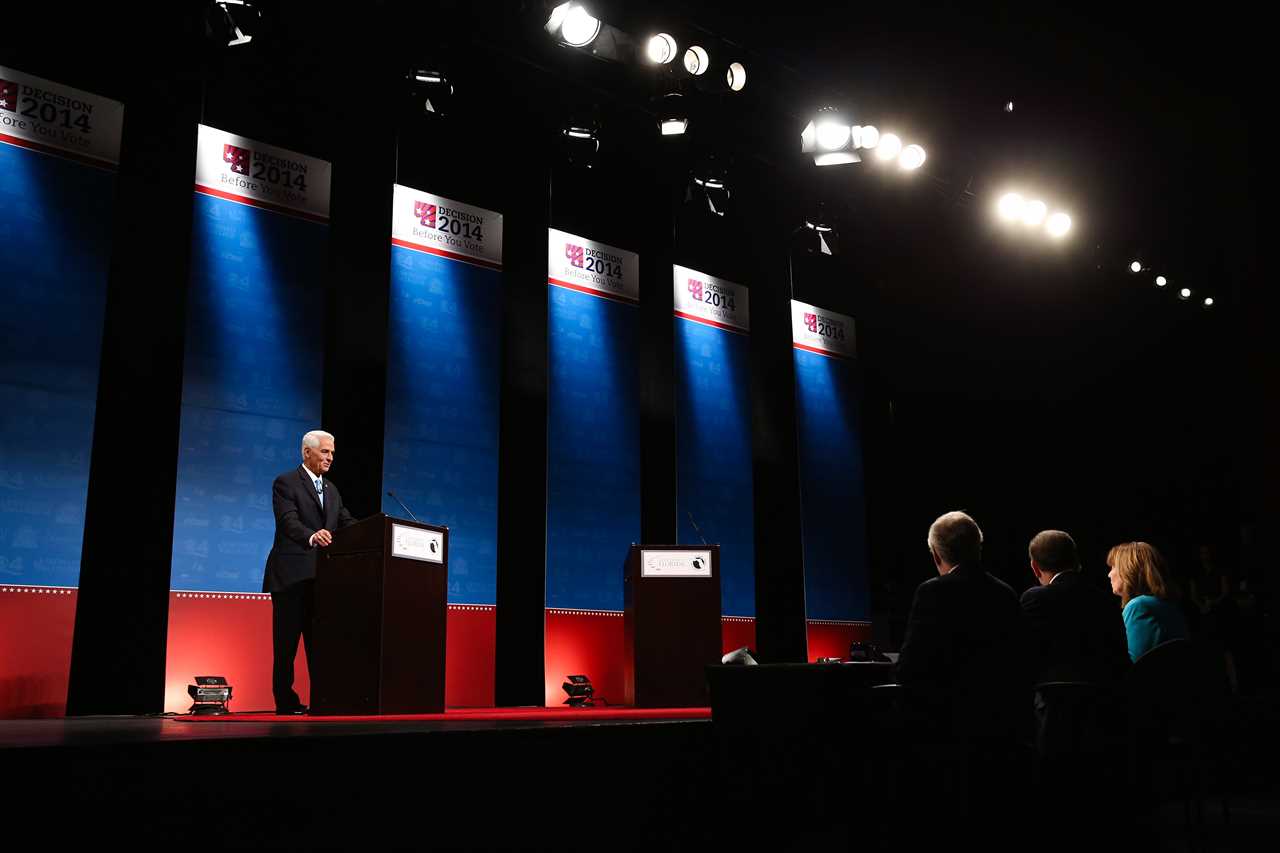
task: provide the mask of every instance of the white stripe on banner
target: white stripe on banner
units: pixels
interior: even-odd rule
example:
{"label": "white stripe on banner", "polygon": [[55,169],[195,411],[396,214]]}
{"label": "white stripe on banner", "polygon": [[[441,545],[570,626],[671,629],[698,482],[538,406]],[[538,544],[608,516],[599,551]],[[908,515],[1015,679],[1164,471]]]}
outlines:
{"label": "white stripe on banner", "polygon": [[501,270],[502,264],[503,214],[455,201],[397,184],[393,189],[392,243],[461,261],[473,261],[481,266]]}
{"label": "white stripe on banner", "polygon": [[634,303],[639,301],[639,260],[637,254],[554,229],[549,229],[548,262],[548,280],[550,284],[592,294]]}
{"label": "white stripe on banner", "polygon": [[791,304],[793,339],[794,347],[824,355],[852,358],[856,358],[855,322],[852,317],[818,308],[792,299]]}
{"label": "white stripe on banner", "polygon": [[731,331],[749,331],[749,315],[748,292],[745,287],[680,265],[673,265],[674,305],[676,315],[691,320]]}
{"label": "white stripe on banner", "polygon": [[306,218],[327,222],[329,216],[331,165],[326,161],[235,135],[201,124],[198,128],[197,159],[195,181],[197,191],[234,201],[286,213],[296,213]]}
{"label": "white stripe on banner", "polygon": [[118,165],[124,108],[121,102],[50,81],[0,65],[0,141],[36,150],[66,152],[81,160],[98,165]]}

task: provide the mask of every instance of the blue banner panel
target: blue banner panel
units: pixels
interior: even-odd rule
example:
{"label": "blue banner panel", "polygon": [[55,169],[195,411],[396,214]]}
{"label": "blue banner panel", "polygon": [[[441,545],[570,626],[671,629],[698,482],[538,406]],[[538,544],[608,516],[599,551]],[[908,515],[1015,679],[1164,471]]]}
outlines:
{"label": "blue banner panel", "polygon": [[681,317],[675,317],[675,335],[678,544],[720,543],[722,615],[755,617],[753,488],[749,356],[749,336]]}
{"label": "blue banner panel", "polygon": [[863,450],[858,416],[860,383],[855,361],[796,348],[794,352],[803,544],[807,618],[850,621],[870,619]]}
{"label": "blue banner panel", "polygon": [[115,178],[113,172],[0,142],[0,242],[5,248],[0,266],[0,496],[0,584],[74,586],[78,584],[102,340]]}
{"label": "blue banner panel", "polygon": [[623,610],[623,567],[629,545],[640,540],[640,459],[637,306],[549,284],[548,289],[548,451],[546,605],[557,609]]}
{"label": "blue banner panel", "polygon": [[[172,589],[201,591],[258,592],[275,531],[270,489],[276,475],[300,464],[301,436],[320,426],[323,361],[323,285],[327,255],[328,225],[197,192],[194,197],[192,248],[171,578]],[[342,487],[341,436],[337,436],[334,481]]]}
{"label": "blue banner panel", "polygon": [[[448,598],[450,604],[495,604],[496,598],[498,447],[501,356],[501,271],[394,244],[392,248],[383,487],[396,493],[420,520],[450,528]],[[383,512],[400,518],[406,514],[393,499],[383,496]]]}

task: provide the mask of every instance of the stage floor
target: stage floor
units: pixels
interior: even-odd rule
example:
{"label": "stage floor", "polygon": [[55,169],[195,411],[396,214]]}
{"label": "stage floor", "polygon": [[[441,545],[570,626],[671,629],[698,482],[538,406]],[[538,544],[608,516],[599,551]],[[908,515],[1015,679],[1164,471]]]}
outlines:
{"label": "stage floor", "polygon": [[150,743],[176,741],[345,736],[372,734],[418,734],[448,732],[567,728],[697,722],[710,721],[710,708],[639,709],[627,707],[567,708],[521,707],[517,708],[470,708],[448,709],[445,714],[369,716],[279,716],[269,713],[245,712],[216,717],[170,716],[108,716],[29,720],[0,720],[0,749]]}

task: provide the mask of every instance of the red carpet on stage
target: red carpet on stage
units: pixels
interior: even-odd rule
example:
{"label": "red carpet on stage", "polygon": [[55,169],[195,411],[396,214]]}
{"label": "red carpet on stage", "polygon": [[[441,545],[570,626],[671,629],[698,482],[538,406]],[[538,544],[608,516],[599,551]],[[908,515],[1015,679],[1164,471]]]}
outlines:
{"label": "red carpet on stage", "polygon": [[281,716],[270,713],[236,713],[218,716],[180,716],[170,719],[204,722],[328,722],[361,723],[420,721],[447,722],[477,722],[536,721],[541,722],[658,721],[711,719],[710,707],[678,708],[638,708],[614,706],[575,709],[569,708],[518,707],[514,708],[469,708],[449,709],[443,714],[365,716],[325,716],[295,715]]}

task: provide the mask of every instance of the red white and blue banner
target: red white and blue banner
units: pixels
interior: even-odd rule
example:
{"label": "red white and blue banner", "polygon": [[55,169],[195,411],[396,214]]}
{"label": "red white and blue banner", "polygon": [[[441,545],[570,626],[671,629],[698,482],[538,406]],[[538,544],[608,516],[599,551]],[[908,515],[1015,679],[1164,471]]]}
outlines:
{"label": "red white and blue banner", "polygon": [[497,270],[502,269],[503,219],[501,214],[396,184],[393,191],[392,243],[396,246]]}
{"label": "red white and blue banner", "polygon": [[[165,708],[169,711],[185,710],[191,703],[184,690],[196,671],[224,673],[233,683],[238,709],[271,708],[270,601],[261,590],[265,563],[275,535],[270,486],[277,475],[300,465],[302,434],[320,427],[323,368],[324,293],[327,270],[330,163],[203,125],[197,135],[190,271],[171,575],[171,595]],[[340,460],[331,473],[340,488],[343,476]]]}
{"label": "red white and blue banner", "polygon": [[870,619],[866,511],[862,431],[860,426],[861,380],[858,369],[854,318],[793,300],[791,304],[796,390],[803,553],[810,658],[846,655],[849,640],[860,637]]}
{"label": "red white and blue banner", "polygon": [[110,99],[0,66],[0,230],[5,248],[0,261],[0,504],[0,717],[58,716],[64,713],[81,557],[102,342],[123,105]]}
{"label": "red white and blue banner", "polygon": [[118,165],[125,105],[112,99],[43,79],[17,70],[0,66],[0,142],[46,153],[54,153],[86,164],[111,168]]}
{"label": "red white and blue banner", "polygon": [[576,623],[590,621],[600,630],[616,629],[620,648],[623,603],[622,568],[630,545],[640,539],[640,424],[638,350],[639,257],[632,252],[553,229],[548,236],[548,376],[546,608],[555,616],[547,619],[546,664],[548,705],[561,702],[560,682],[565,671],[589,671],[603,695],[621,695],[622,674],[621,657],[586,670],[597,642]]}
{"label": "red white and blue banner", "polygon": [[[421,520],[450,528],[446,681],[446,702],[450,705],[492,705],[496,589],[499,413],[502,356],[501,345],[503,221],[502,214],[398,184],[393,190],[383,491],[394,491]],[[390,516],[404,516],[404,511],[392,498],[384,496],[382,510]]]}
{"label": "red white and blue banner", "polygon": [[677,443],[677,545],[697,545],[704,542],[721,545],[722,616],[755,618],[753,473],[749,333],[749,295],[745,286],[678,265],[673,266]]}
{"label": "red white and blue banner", "polygon": [[321,222],[328,222],[332,166],[328,162],[212,128],[200,124],[198,133],[195,187],[197,192],[273,211],[295,215]]}

